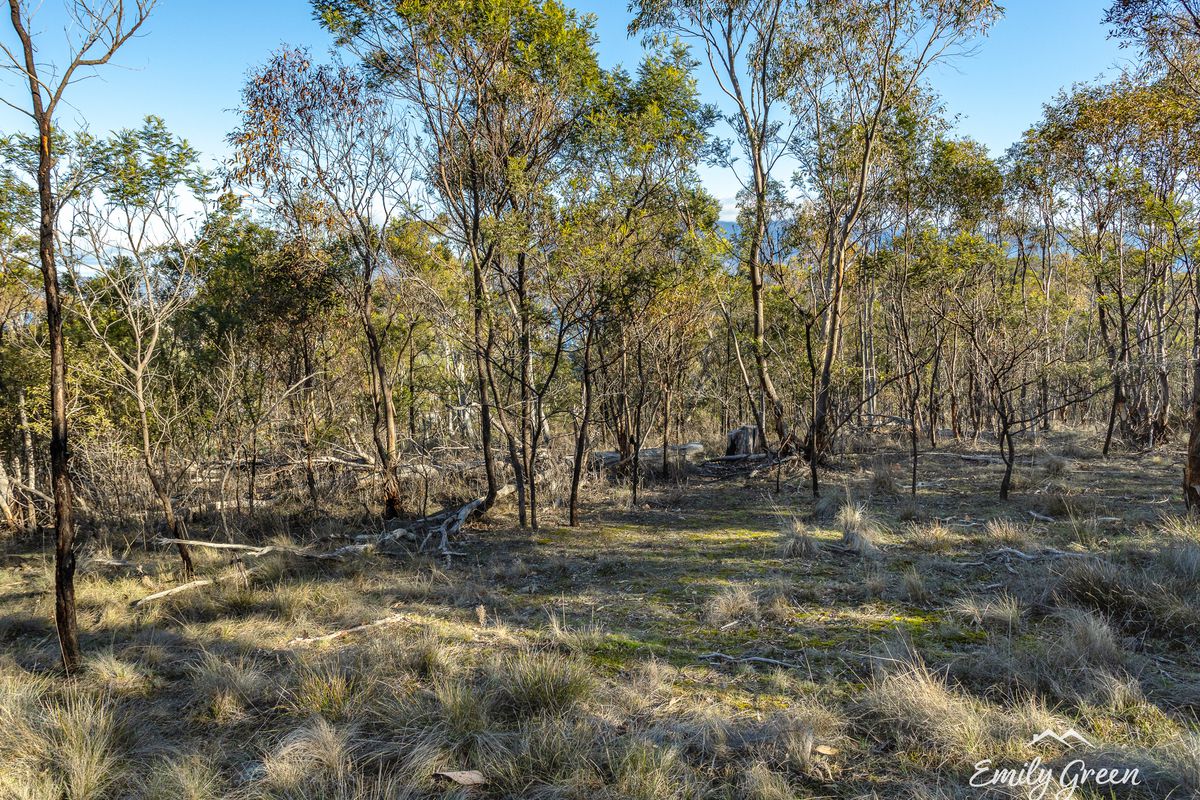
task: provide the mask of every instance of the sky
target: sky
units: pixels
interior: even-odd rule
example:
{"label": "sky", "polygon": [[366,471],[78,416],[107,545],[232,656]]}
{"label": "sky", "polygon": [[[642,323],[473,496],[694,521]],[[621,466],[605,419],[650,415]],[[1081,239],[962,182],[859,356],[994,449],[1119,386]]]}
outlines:
{"label": "sky", "polygon": [[[125,46],[114,62],[71,90],[58,124],[67,128],[87,126],[94,134],[137,125],[147,113],[163,117],[171,131],[186,138],[213,164],[226,154],[225,134],[235,125],[240,88],[248,72],[282,44],[307,46],[317,55],[327,52],[333,42],[312,18],[309,4],[303,0],[161,0],[139,37]],[[1100,18],[1111,0],[1001,0],[1007,11],[970,57],[936,67],[928,78],[954,121],[954,134],[975,137],[997,157],[1040,117],[1042,104],[1070,84],[1114,74],[1131,56],[1108,37]],[[642,52],[640,42],[625,33],[630,17],[624,1],[568,0],[577,10],[596,15],[597,47],[602,66],[636,68]],[[33,28],[45,37],[48,57],[54,58],[53,46],[63,41],[62,0],[41,0]],[[707,167],[702,170],[703,183],[722,204],[724,217],[729,219],[738,184],[728,169]],[[0,133],[28,127],[28,121],[12,109],[0,107]],[[0,98],[24,100],[12,74],[0,76]],[[707,101],[716,102],[719,94],[704,65],[699,72],[701,91]],[[1,26],[0,41],[11,46],[15,39],[7,25]]]}

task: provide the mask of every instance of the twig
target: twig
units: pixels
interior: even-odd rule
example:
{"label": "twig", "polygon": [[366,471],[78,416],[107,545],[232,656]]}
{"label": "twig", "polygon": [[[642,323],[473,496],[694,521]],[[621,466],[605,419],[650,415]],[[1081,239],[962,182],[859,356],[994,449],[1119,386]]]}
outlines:
{"label": "twig", "polygon": [[404,620],[406,615],[402,614],[396,614],[389,617],[319,636],[311,637],[298,637],[291,640],[288,645],[306,644],[331,640],[377,627],[396,623]]}
{"label": "twig", "polygon": [[1011,547],[1004,546],[992,551],[992,555],[1005,556],[1012,556],[1025,561],[1032,561],[1042,558],[1082,558],[1087,559],[1095,557],[1090,553],[1079,553],[1063,551],[1055,548],[1046,548],[1037,553],[1026,553]]}
{"label": "twig", "polygon": [[758,656],[745,656],[737,657],[718,652],[709,652],[696,657],[699,660],[717,659],[735,663],[760,663],[800,670],[804,668],[800,665],[794,663]]}
{"label": "twig", "polygon": [[142,598],[132,603],[133,607],[139,607],[149,602],[189,590],[212,584],[216,581],[213,579],[199,579],[188,583],[152,594]]}

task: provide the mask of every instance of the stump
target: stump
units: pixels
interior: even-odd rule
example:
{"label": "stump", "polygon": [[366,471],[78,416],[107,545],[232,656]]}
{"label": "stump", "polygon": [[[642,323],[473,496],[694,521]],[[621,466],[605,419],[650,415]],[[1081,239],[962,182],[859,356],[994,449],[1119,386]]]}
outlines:
{"label": "stump", "polygon": [[758,429],[755,425],[743,425],[729,432],[727,436],[727,445],[726,456],[745,456],[764,452]]}

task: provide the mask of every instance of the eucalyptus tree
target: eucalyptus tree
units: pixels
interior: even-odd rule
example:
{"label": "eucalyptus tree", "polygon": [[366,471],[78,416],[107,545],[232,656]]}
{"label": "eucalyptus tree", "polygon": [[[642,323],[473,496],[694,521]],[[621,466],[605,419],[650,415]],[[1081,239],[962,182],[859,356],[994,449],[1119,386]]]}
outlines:
{"label": "eucalyptus tree", "polygon": [[972,39],[985,33],[1001,12],[991,0],[877,0],[873,2],[830,2],[810,0],[788,17],[784,39],[783,74],[787,76],[786,98],[802,128],[790,147],[799,165],[795,182],[818,210],[821,222],[822,330],[817,378],[805,449],[811,468],[812,493],[818,494],[817,463],[828,447],[835,362],[841,345],[843,306],[847,267],[857,243],[863,216],[882,200],[880,161],[885,158],[889,133],[903,114],[930,113],[922,84],[927,73],[935,65],[967,53]]}
{"label": "eucalyptus tree", "polygon": [[[1010,147],[1004,158],[1004,208],[1005,234],[1014,241],[1024,299],[1032,292],[1045,300],[1041,325],[1048,330],[1053,323],[1067,330],[1072,316],[1081,316],[1066,299],[1069,283],[1060,240],[1060,222],[1066,203],[1057,181],[1058,177],[1046,142],[1036,135],[1027,135]],[[1047,370],[1039,387],[1042,431],[1051,429],[1051,396],[1050,375]],[[1049,365],[1055,358],[1053,351],[1056,347],[1065,360],[1068,345],[1067,336],[1048,338],[1042,356],[1044,364]],[[1085,330],[1080,338],[1086,342],[1089,337]]]}
{"label": "eucalyptus tree", "polygon": [[[1115,0],[1108,10],[1105,19],[1125,45],[1134,45],[1141,50],[1147,68],[1153,75],[1169,75],[1171,85],[1189,103],[1193,116],[1200,107],[1200,80],[1197,76],[1200,65],[1200,3],[1195,0]],[[1183,481],[1184,500],[1190,511],[1200,509],[1200,274],[1196,273],[1191,248],[1185,246],[1179,255],[1192,279],[1193,347],[1191,354],[1191,398],[1189,412],[1189,434]],[[1167,222],[1176,233],[1180,232],[1179,216],[1169,212]],[[1193,175],[1200,166],[1200,156],[1193,147],[1190,152]],[[1181,244],[1184,237],[1176,237]]]}
{"label": "eucalyptus tree", "polygon": [[[327,438],[333,430],[345,431],[350,421],[317,400],[318,391],[338,382],[345,373],[317,363],[329,351],[354,344],[355,314],[338,290],[336,264],[314,239],[256,221],[226,194],[205,228],[195,256],[204,279],[179,326],[198,369],[230,377],[225,384],[231,395],[218,446],[229,458],[222,484],[234,475],[234,467],[247,461],[247,512],[255,512],[258,457],[264,424],[278,422],[291,442],[298,442],[310,509],[316,513],[320,504],[315,463],[318,440]],[[272,409],[284,403],[291,413],[285,420],[270,420]]]}
{"label": "eucalyptus tree", "polygon": [[1039,311],[1019,302],[1019,284],[1009,270],[1001,245],[987,242],[978,236],[964,235],[951,244],[948,261],[953,265],[952,304],[946,317],[964,336],[979,366],[982,396],[994,415],[996,439],[1004,470],[999,487],[999,499],[1009,498],[1016,459],[1016,436],[1023,426],[1036,417],[1038,411],[1024,402],[1031,387],[1038,385],[1040,366],[1035,358],[1047,333],[1038,324]]}
{"label": "eucalyptus tree", "polygon": [[[751,347],[761,397],[770,408],[779,452],[790,451],[794,443],[783,401],[771,375],[765,280],[773,265],[764,262],[773,245],[770,231],[772,198],[778,191],[777,169],[795,133],[795,122],[787,116],[780,61],[785,32],[796,9],[792,0],[638,0],[631,5],[635,15],[629,31],[660,38],[677,37],[695,44],[701,50],[722,94],[734,109],[725,118],[736,134],[737,143],[746,160],[745,174],[736,173],[747,200],[739,233],[741,258],[749,284],[752,307]],[[751,402],[761,436],[765,439],[768,423],[758,405]]]}
{"label": "eucalyptus tree", "polygon": [[1150,445],[1165,438],[1169,422],[1169,384],[1164,382],[1163,350],[1180,296],[1170,290],[1178,248],[1174,236],[1163,238],[1167,227],[1149,211],[1179,197],[1177,185],[1183,164],[1180,143],[1188,141],[1186,115],[1180,115],[1172,94],[1128,74],[1109,84],[1080,86],[1056,99],[1033,134],[1050,149],[1061,189],[1070,202],[1071,221],[1066,227],[1068,242],[1083,261],[1093,282],[1097,323],[1112,377],[1112,395],[1103,451],[1108,454],[1116,433],[1131,444]]}
{"label": "eucalyptus tree", "polygon": [[343,253],[348,268],[339,271],[343,289],[356,310],[366,344],[376,459],[384,485],[385,516],[394,517],[401,511],[397,475],[399,443],[393,384],[394,374],[388,354],[391,342],[398,334],[398,307],[390,301],[408,280],[408,264],[390,246],[391,231],[407,215],[411,174],[405,125],[360,69],[340,64],[314,64],[306,51],[283,48],[248,79],[242,93],[241,126],[228,136],[235,150],[233,176],[260,191],[285,219],[299,241],[311,237],[325,247],[308,246],[309,252]]}
{"label": "eucalyptus tree", "polygon": [[[606,74],[598,102],[573,142],[572,171],[563,198],[564,253],[569,254],[563,276],[584,290],[584,302],[579,310],[572,356],[580,387],[569,507],[571,524],[578,524],[578,497],[597,394],[595,382],[598,372],[607,377],[611,364],[598,358],[600,348],[612,359],[622,357],[610,347],[614,336],[644,313],[661,281],[661,246],[686,250],[695,261],[710,259],[715,245],[715,212],[712,200],[700,190],[696,166],[711,144],[706,134],[715,112],[700,101],[693,72],[695,63],[680,45],[652,52],[633,75],[619,69]],[[630,394],[622,390],[601,400],[624,408],[614,416],[606,412],[605,419],[614,433],[620,462],[630,466],[635,458],[633,427],[614,420],[629,420]],[[664,384],[663,405],[669,407],[671,385],[679,379],[678,370],[661,372]],[[669,415],[663,414],[663,436],[669,438]],[[692,282],[687,288],[693,301],[701,287]],[[659,366],[678,365],[678,359],[665,359]],[[674,338],[681,347],[686,336]]]}
{"label": "eucalyptus tree", "polygon": [[1127,44],[1133,44],[1141,48],[1150,68],[1157,72],[1170,72],[1193,98],[1200,98],[1200,80],[1197,76],[1197,70],[1200,65],[1200,0],[1115,0],[1106,12],[1105,22],[1112,26],[1113,32]]}
{"label": "eucalyptus tree", "polygon": [[[421,134],[415,152],[430,193],[431,212],[426,220],[471,269],[471,348],[474,354],[483,456],[488,484],[481,511],[493,505],[500,485],[493,453],[493,422],[504,434],[517,486],[521,524],[527,523],[526,506],[535,479],[531,437],[539,430],[535,347],[540,319],[553,325],[534,289],[558,236],[543,223],[554,217],[555,185],[568,168],[563,157],[591,105],[601,77],[594,50],[593,19],[578,15],[555,0],[483,0],[404,3],[315,0],[316,14],[342,45],[358,54],[381,87],[419,120]],[[511,360],[499,350],[511,348]]]}
{"label": "eucalyptus tree", "polygon": [[55,119],[71,87],[107,63],[141,29],[157,0],[72,0],[66,4],[65,50],[58,65],[47,62],[44,53],[49,52],[49,37],[35,32],[35,12],[41,4],[26,0],[9,0],[10,21],[18,45],[0,44],[6,66],[29,89],[25,98],[4,98],[4,103],[28,116],[36,132],[37,160],[30,172],[38,195],[38,262],[42,274],[50,356],[49,387],[51,413],[50,456],[56,542],[55,559],[55,619],[64,668],[68,674],[77,672],[82,658],[78,642],[74,589],[75,545],[67,411],[67,365],[63,335],[63,303],[59,285],[56,245],[59,206],[69,196],[55,185],[55,144],[61,140]]}

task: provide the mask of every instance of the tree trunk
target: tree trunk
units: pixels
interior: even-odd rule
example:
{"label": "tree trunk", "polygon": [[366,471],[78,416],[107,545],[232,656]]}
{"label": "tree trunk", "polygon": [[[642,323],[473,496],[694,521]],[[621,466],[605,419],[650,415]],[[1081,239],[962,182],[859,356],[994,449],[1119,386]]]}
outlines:
{"label": "tree trunk", "polygon": [[[50,118],[39,113],[40,144],[37,177],[39,200],[39,261],[43,277],[50,357],[50,374],[49,378],[51,423],[50,452],[51,480],[54,498],[55,550],[55,620],[64,668],[69,675],[77,672],[82,662],[78,638],[74,582],[76,559],[67,411],[67,367],[64,346],[62,306],[54,250],[55,211],[51,171],[53,162],[51,149],[52,131]],[[13,16],[16,23],[17,6],[13,4]],[[35,87],[35,93],[40,94],[40,87]]]}
{"label": "tree trunk", "polygon": [[670,472],[669,452],[670,444],[670,392],[664,384],[663,391],[663,413],[661,474],[663,479],[669,478]]}
{"label": "tree trunk", "polygon": [[1194,309],[1194,331],[1192,375],[1192,395],[1190,409],[1190,426],[1186,456],[1183,485],[1185,506],[1192,513],[1200,513],[1200,306]]}
{"label": "tree trunk", "polygon": [[[18,411],[21,433],[24,464],[24,483],[32,490],[36,490],[37,481],[36,467],[32,437],[32,431],[28,418],[26,408],[26,396],[24,388],[18,388]],[[37,528],[37,507],[32,493],[26,493],[26,529],[32,531]]]}
{"label": "tree trunk", "polygon": [[997,410],[999,419],[999,443],[1000,453],[1005,469],[1000,486],[999,494],[1000,500],[1007,500],[1011,489],[1013,468],[1015,460],[1015,455],[1010,416],[1006,401],[1001,397]]}
{"label": "tree trunk", "polygon": [[1124,402],[1124,397],[1121,379],[1119,375],[1114,375],[1113,386],[1113,392],[1108,419],[1102,453],[1106,458],[1109,454],[1114,432],[1116,422],[1120,408]]}
{"label": "tree trunk", "polygon": [[372,288],[368,280],[362,311],[362,321],[371,359],[374,415],[373,434],[384,480],[385,519],[395,518],[401,513],[399,487],[396,476],[397,432],[393,391],[390,383],[383,346],[371,316],[372,306],[370,295]]}
{"label": "tree trunk", "polygon": [[6,469],[0,459],[0,512],[3,516],[4,523],[11,529],[15,531],[19,527],[18,522],[13,510],[13,500],[14,496],[11,483]]}
{"label": "tree trunk", "polygon": [[576,528],[579,524],[578,513],[578,500],[592,406],[592,386],[591,351],[594,325],[589,321],[585,337],[583,355],[583,370],[581,382],[581,403],[582,407],[580,423],[576,433],[569,506],[569,525]]}
{"label": "tree trunk", "polygon": [[480,424],[481,446],[487,485],[487,489],[480,507],[480,513],[486,512],[496,503],[499,487],[496,476],[495,459],[492,447],[493,430],[488,390],[488,375],[486,366],[491,356],[492,337],[484,334],[484,312],[485,292],[482,267],[477,257],[472,257],[472,269],[473,337],[477,390],[480,407]]}
{"label": "tree trunk", "polygon": [[832,369],[838,346],[838,338],[840,330],[840,316],[845,265],[845,244],[843,235],[830,257],[830,303],[826,316],[821,367],[817,390],[815,394],[813,418],[809,430],[806,449],[810,466],[813,497],[819,496],[816,464],[824,452],[827,437],[829,402],[832,383]]}
{"label": "tree trunk", "polygon": [[[753,309],[753,347],[756,369],[759,380],[763,403],[771,407],[780,454],[791,448],[783,404],[770,375],[768,364],[764,299],[764,279],[761,261],[761,249],[768,232],[767,228],[766,209],[768,187],[766,173],[761,164],[761,150],[755,153],[754,173],[755,201],[755,220],[752,228],[747,257]],[[765,414],[759,413],[760,427],[765,424]],[[766,430],[760,430],[764,444],[766,444]]]}
{"label": "tree trunk", "polygon": [[[177,540],[176,545],[183,566],[184,580],[191,580],[194,576],[194,566],[187,546],[181,540],[186,538],[179,529],[178,521],[175,515],[169,489],[164,479],[159,476],[155,468],[150,434],[148,410],[140,374],[135,377],[135,398],[138,408],[141,426],[143,463],[155,494],[161,506],[167,531],[170,537]],[[165,455],[163,471],[167,472]]]}

